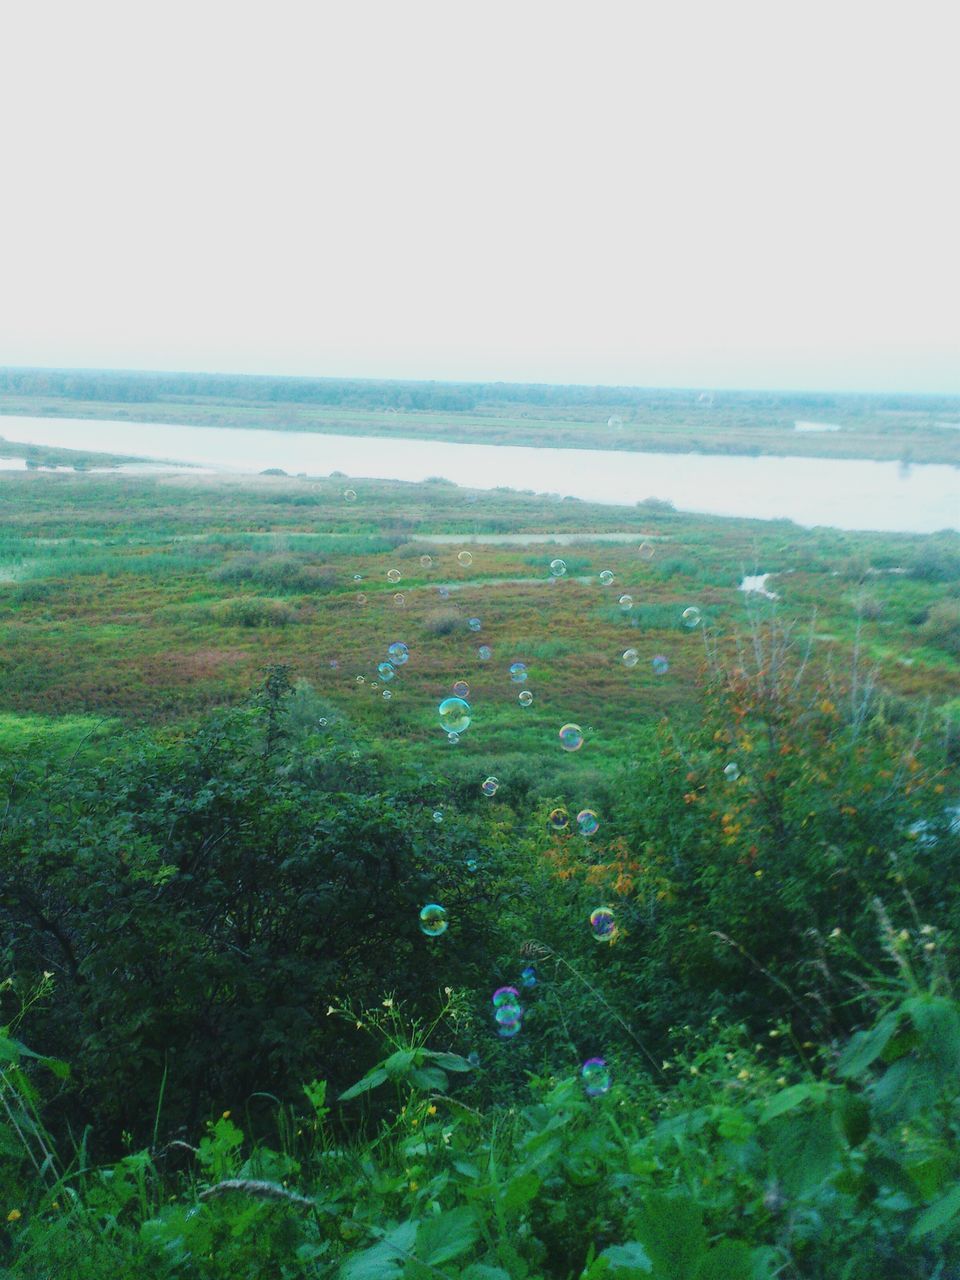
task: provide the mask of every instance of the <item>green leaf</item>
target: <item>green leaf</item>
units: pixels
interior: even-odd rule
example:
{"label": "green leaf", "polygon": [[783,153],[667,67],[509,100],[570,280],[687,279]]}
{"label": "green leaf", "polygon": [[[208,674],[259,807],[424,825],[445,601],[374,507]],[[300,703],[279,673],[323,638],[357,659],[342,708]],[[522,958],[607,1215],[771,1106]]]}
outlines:
{"label": "green leaf", "polygon": [[603,1260],[606,1265],[592,1269],[590,1274],[602,1275],[606,1274],[611,1276],[613,1280],[632,1280],[636,1277],[649,1276],[653,1270],[653,1265],[644,1247],[638,1242],[629,1242],[624,1244],[609,1247],[602,1252],[597,1261]]}
{"label": "green leaf", "polygon": [[344,1101],[354,1098],[377,1087],[389,1078],[388,1072],[382,1066],[371,1071],[356,1084],[340,1094],[339,1100]]}
{"label": "green leaf", "polygon": [[474,1210],[468,1207],[461,1207],[422,1222],[417,1237],[417,1256],[426,1266],[439,1267],[459,1257],[473,1247],[480,1234]]}
{"label": "green leaf", "polygon": [[775,1169],[788,1195],[804,1195],[821,1185],[837,1167],[838,1137],[834,1130],[831,1116],[828,1111],[819,1110],[809,1114],[792,1113],[779,1117],[775,1124],[772,1154]]}
{"label": "green leaf", "polygon": [[920,996],[907,1001],[904,1006],[920,1036],[923,1051],[933,1060],[944,1074],[953,1075],[960,1071],[960,1015],[954,1002],[943,997]]}
{"label": "green leaf", "polygon": [[505,1211],[510,1212],[521,1207],[531,1201],[537,1194],[540,1188],[540,1180],[534,1173],[528,1172],[514,1176],[506,1185],[501,1192],[501,1205]]}
{"label": "green leaf", "polygon": [[340,1280],[394,1280],[399,1275],[416,1240],[419,1223],[414,1219],[395,1228],[375,1245],[347,1259],[340,1269]]}
{"label": "green leaf", "polygon": [[871,1029],[856,1033],[852,1036],[838,1064],[837,1071],[841,1077],[848,1078],[862,1074],[883,1052],[896,1030],[901,1018],[901,1011],[895,1010],[882,1017]]}
{"label": "green leaf", "polygon": [[425,1051],[423,1057],[428,1058],[438,1066],[448,1071],[459,1072],[468,1072],[474,1069],[468,1060],[459,1055],[447,1052]]}
{"label": "green leaf", "polygon": [[448,1086],[448,1078],[445,1072],[435,1067],[418,1067],[412,1069],[409,1076],[411,1083],[424,1090],[434,1090],[440,1092],[445,1092]]}
{"label": "green leaf", "polygon": [[924,1212],[917,1221],[911,1233],[912,1239],[919,1239],[948,1225],[960,1212],[960,1183]]}
{"label": "green leaf", "polygon": [[646,1197],[640,1212],[637,1233],[653,1265],[653,1274],[660,1280],[692,1280],[699,1260],[706,1250],[707,1237],[700,1208],[689,1197],[652,1193]]}
{"label": "green leaf", "polygon": [[701,1260],[694,1271],[694,1280],[753,1280],[755,1272],[754,1248],[741,1241],[724,1241],[710,1250]]}
{"label": "green leaf", "polygon": [[864,1098],[857,1094],[845,1092],[838,1092],[836,1103],[836,1111],[845,1139],[850,1147],[858,1147],[865,1141],[870,1131],[870,1109]]}
{"label": "green leaf", "polygon": [[461,1274],[460,1280],[511,1280],[509,1274],[500,1268],[474,1263],[465,1269]]}
{"label": "green leaf", "polygon": [[399,1050],[389,1056],[382,1064],[383,1068],[392,1079],[406,1074],[413,1063],[416,1055],[412,1050]]}
{"label": "green leaf", "polygon": [[759,1123],[763,1125],[780,1115],[795,1109],[807,1101],[815,1098],[821,1100],[824,1094],[824,1087],[811,1083],[805,1083],[793,1086],[774,1095],[761,1114]]}

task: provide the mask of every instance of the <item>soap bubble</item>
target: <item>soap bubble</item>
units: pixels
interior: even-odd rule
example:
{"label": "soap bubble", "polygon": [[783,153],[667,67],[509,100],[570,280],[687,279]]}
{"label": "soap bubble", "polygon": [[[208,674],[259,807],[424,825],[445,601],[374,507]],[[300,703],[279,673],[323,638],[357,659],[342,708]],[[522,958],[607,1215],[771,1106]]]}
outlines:
{"label": "soap bubble", "polygon": [[612,942],[617,932],[617,928],[613,908],[608,906],[602,906],[593,910],[590,915],[590,927],[596,942]]}
{"label": "soap bubble", "polygon": [[392,662],[385,661],[378,664],[377,670],[379,675],[384,681],[388,681],[394,678],[396,672]]}
{"label": "soap bubble", "polygon": [[514,1006],[518,1005],[520,1001],[519,991],[514,986],[504,986],[495,990],[492,997],[492,1002],[495,1008]]}
{"label": "soap bubble", "polygon": [[365,678],[362,674],[358,674],[355,679],[356,679],[356,683],[361,684],[365,683]]}
{"label": "soap bubble", "polygon": [[625,667],[632,668],[636,666],[639,660],[639,654],[637,650],[633,648],[629,648],[622,653],[622,662]]}
{"label": "soap bubble", "polygon": [[401,573],[397,568],[392,568],[387,571],[387,579],[392,583],[396,583],[400,581],[401,577]]}
{"label": "soap bubble", "polygon": [[462,550],[458,553],[457,557],[459,564],[464,567],[468,567],[472,565],[473,561],[473,556],[471,552],[466,550]]}
{"label": "soap bubble", "polygon": [[633,598],[628,594],[624,594],[619,597],[618,603],[621,609],[626,612],[630,610],[633,606]]}
{"label": "soap bubble", "polygon": [[607,424],[608,428],[615,429],[621,429],[623,426],[623,419],[618,415],[611,415],[608,419]]}
{"label": "soap bubble", "polygon": [[520,977],[521,985],[525,988],[531,988],[535,986],[537,982],[537,975],[534,967],[528,966],[521,971]]}
{"label": "soap bubble", "polygon": [[740,775],[740,770],[738,764],[735,762],[730,762],[725,767],[723,771],[725,777],[730,781],[736,781]]}
{"label": "soap bubble", "polygon": [[504,1037],[509,1037],[514,1035],[520,1030],[523,1014],[519,993],[515,987],[507,986],[496,990],[493,995],[494,1017],[497,1024],[499,1034]]}
{"label": "soap bubble", "polygon": [[601,1096],[607,1093],[611,1086],[611,1075],[606,1063],[602,1058],[590,1058],[584,1062],[581,1073],[585,1093],[588,1097],[593,1098]]}
{"label": "soap bubble", "polygon": [[614,580],[614,575],[612,571],[608,570],[602,570],[599,575],[599,580],[602,586],[608,586],[612,584]]}
{"label": "soap bubble", "polygon": [[467,871],[471,873],[476,873],[479,867],[479,863],[476,859],[470,858],[465,860],[465,866]]}
{"label": "soap bubble", "polygon": [[527,707],[531,705],[533,701],[533,695],[531,691],[527,690],[523,690],[518,696],[519,704],[524,707]]}
{"label": "soap bubble", "polygon": [[517,1035],[520,1031],[522,1027],[522,1022],[520,1018],[512,1022],[505,1022],[501,1021],[502,1010],[497,1012],[498,1030],[498,1034],[503,1038],[511,1038]]}
{"label": "soap bubble", "polygon": [[442,810],[438,809],[433,811],[432,817],[434,822],[437,824],[441,824],[444,820],[444,816]]}
{"label": "soap bubble", "polygon": [[548,817],[548,826],[555,831],[561,831],[567,828],[569,824],[569,815],[564,808],[559,807],[552,810]]}
{"label": "soap bubble", "polygon": [[509,674],[512,682],[517,683],[525,683],[528,677],[526,664],[522,662],[514,662],[509,668]]}
{"label": "soap bubble", "polygon": [[387,649],[387,653],[390,660],[394,667],[402,665],[408,661],[409,655],[408,647],[405,643],[397,641],[390,644]]}
{"label": "soap bubble", "polygon": [[339,668],[339,659],[331,659],[329,663],[330,668],[335,670]]}
{"label": "soap bubble", "polygon": [[328,723],[327,717],[320,717],[317,724],[321,727],[326,727]]}
{"label": "soap bubble", "polygon": [[652,667],[655,674],[659,676],[667,673],[669,669],[669,664],[667,658],[662,655],[656,655],[652,660]]}
{"label": "soap bubble", "polygon": [[445,600],[450,598],[450,591],[448,587],[444,585],[440,585],[437,589],[439,597]]}
{"label": "soap bubble", "polygon": [[444,933],[448,927],[447,910],[434,902],[424,906],[419,913],[421,931],[428,937],[437,937]]}
{"label": "soap bubble", "polygon": [[654,547],[649,541],[644,541],[639,546],[638,551],[641,558],[648,561],[653,558],[655,551]]}
{"label": "soap bubble", "polygon": [[590,836],[596,833],[599,828],[599,821],[595,811],[588,809],[584,809],[579,812],[577,816],[577,822],[580,833],[584,836]]}
{"label": "soap bubble", "polygon": [[566,563],[561,559],[555,559],[550,562],[550,573],[555,577],[560,577],[565,575],[567,571]]}
{"label": "soap bubble", "polygon": [[490,797],[496,794],[499,787],[499,782],[497,778],[491,776],[486,778],[481,785],[481,789],[484,795]]}
{"label": "soap bubble", "polygon": [[681,616],[681,623],[684,628],[690,630],[694,629],[701,623],[701,615],[699,610],[696,606],[692,606],[685,609]]}
{"label": "soap bubble", "polygon": [[477,651],[479,660],[485,662],[490,660],[492,656],[492,651],[490,647],[486,645],[481,645]]}
{"label": "soap bubble", "polygon": [[393,601],[396,607],[405,607],[405,596],[401,593],[396,593],[393,597]]}
{"label": "soap bubble", "polygon": [[357,593],[356,598],[356,603],[359,605],[363,605],[366,603],[367,599],[366,595],[363,593]]}
{"label": "soap bubble", "polygon": [[449,732],[447,736],[448,743],[455,745],[460,742],[460,737],[459,733],[455,732]]}
{"label": "soap bubble", "polygon": [[431,556],[427,554],[420,556],[420,566],[424,569],[430,569],[433,564],[433,560]]}
{"label": "soap bubble", "polygon": [[579,750],[582,746],[584,741],[582,730],[579,725],[572,723],[566,723],[559,729],[560,746],[566,751],[570,752]]}
{"label": "soap bubble", "polygon": [[356,492],[352,489],[347,488],[343,493],[344,500],[348,502],[354,502],[357,498]]}
{"label": "soap bubble", "polygon": [[385,688],[382,692],[382,698],[385,700],[391,700],[393,695],[391,690]]}
{"label": "soap bubble", "polygon": [[480,1066],[480,1059],[478,1054],[474,1051],[473,1051],[467,1055],[467,1061],[474,1070]]}
{"label": "soap bubble", "polygon": [[443,700],[438,707],[438,714],[441,727],[449,733],[461,734],[470,726],[472,716],[469,705],[464,699],[457,697],[450,697]]}
{"label": "soap bubble", "polygon": [[375,690],[379,687],[378,683],[374,681],[370,685],[371,690]]}
{"label": "soap bubble", "polygon": [[455,696],[462,699],[467,699],[469,696],[469,684],[464,680],[457,680],[452,687],[452,691]]}
{"label": "soap bubble", "polygon": [[482,626],[480,618],[476,617],[471,617],[468,621],[468,626],[471,631],[475,632],[479,632]]}
{"label": "soap bubble", "polygon": [[363,575],[358,573],[353,575],[353,580],[358,582],[363,580]]}

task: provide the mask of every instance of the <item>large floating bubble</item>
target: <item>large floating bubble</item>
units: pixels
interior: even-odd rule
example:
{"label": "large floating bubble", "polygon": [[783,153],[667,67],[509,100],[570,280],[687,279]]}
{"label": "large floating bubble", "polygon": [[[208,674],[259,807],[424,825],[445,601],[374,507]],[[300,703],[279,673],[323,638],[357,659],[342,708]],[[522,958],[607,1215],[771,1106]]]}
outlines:
{"label": "large floating bubble", "polygon": [[616,934],[617,930],[615,915],[612,907],[606,906],[600,906],[592,911],[590,915],[590,925],[593,936],[597,942],[612,942]]}
{"label": "large floating bubble", "polygon": [[388,657],[395,667],[405,664],[408,660],[409,654],[408,646],[402,642],[393,642],[388,646],[387,651]]}
{"label": "large floating bubble", "polygon": [[729,762],[725,767],[723,771],[725,778],[730,781],[736,781],[740,775],[740,770],[738,764],[735,762]]}
{"label": "large floating bubble", "polygon": [[583,836],[590,836],[596,833],[599,828],[599,820],[595,812],[590,809],[583,809],[578,813],[577,818],[578,827],[580,832]]}
{"label": "large floating bubble", "polygon": [[377,670],[379,675],[385,682],[393,679],[396,673],[394,666],[389,660],[378,664]]}
{"label": "large floating bubble", "polygon": [[481,785],[482,793],[486,796],[491,797],[495,795],[499,787],[499,782],[497,778],[490,776],[485,779]]}
{"label": "large floating bubble", "polygon": [[563,807],[559,807],[552,810],[548,817],[548,826],[555,831],[560,831],[565,830],[568,826],[570,821],[568,812]]}
{"label": "large floating bubble", "polygon": [[468,621],[468,626],[471,631],[475,632],[479,632],[482,627],[481,619],[477,617],[471,617]]}
{"label": "large floating bubble", "polygon": [[694,606],[685,608],[681,616],[681,623],[684,628],[690,630],[694,629],[700,624],[701,620],[700,610]]}
{"label": "large floating bubble", "polygon": [[526,664],[522,662],[515,662],[509,666],[509,674],[512,682],[520,684],[525,683],[528,677],[528,673]]}
{"label": "large floating bubble", "polygon": [[427,937],[438,937],[448,929],[448,914],[445,908],[436,903],[431,903],[424,906],[419,913],[420,929]]}
{"label": "large floating bubble", "polygon": [[649,541],[645,541],[640,544],[638,550],[641,558],[648,561],[653,558],[655,551],[654,547]]}
{"label": "large floating bubble", "polygon": [[608,570],[602,570],[599,575],[599,580],[602,586],[610,586],[614,581],[614,575],[612,571]]}
{"label": "large floating bubble", "polygon": [[452,687],[452,691],[455,696],[462,699],[468,699],[470,690],[467,681],[463,680],[457,680]]}
{"label": "large floating bubble", "polygon": [[609,1069],[604,1059],[600,1058],[590,1058],[584,1062],[581,1072],[581,1076],[586,1096],[593,1098],[601,1096],[607,1093],[611,1086],[611,1077]]}
{"label": "large floating bubble", "polygon": [[468,567],[472,565],[473,561],[473,556],[471,552],[467,550],[462,550],[457,554],[457,559],[460,565],[464,567]]}
{"label": "large floating bubble", "polygon": [[490,660],[492,656],[492,651],[490,647],[486,645],[482,645],[478,648],[477,655],[480,661],[485,662]]}
{"label": "large floating bubble", "polygon": [[504,986],[495,990],[493,994],[492,1001],[495,1008],[518,1004],[520,1000],[519,992],[514,986]]}
{"label": "large floating bubble", "polygon": [[528,690],[522,690],[518,696],[518,701],[521,706],[528,707],[533,703],[533,693]]}
{"label": "large floating bubble", "polygon": [[560,577],[565,575],[567,571],[567,567],[564,560],[558,558],[550,561],[550,573],[555,577]]}
{"label": "large floating bubble", "polygon": [[402,576],[400,571],[396,568],[392,568],[387,571],[387,579],[392,583],[398,583]]}
{"label": "large floating bubble", "polygon": [[621,609],[625,612],[633,608],[633,598],[628,594],[622,594],[619,598],[618,603]]}
{"label": "large floating bubble", "polygon": [[669,669],[669,664],[667,658],[662,655],[656,655],[652,660],[652,667],[655,674],[659,676],[667,673]]}
{"label": "large floating bubble", "polygon": [[582,731],[579,725],[572,723],[567,723],[562,726],[559,731],[560,744],[563,749],[570,752],[579,750],[583,746],[584,739]]}
{"label": "large floating bubble", "polygon": [[638,664],[639,658],[639,654],[637,650],[633,648],[629,648],[622,653],[622,662],[625,667],[632,668]]}
{"label": "large floating bubble", "polygon": [[461,734],[471,725],[471,711],[469,705],[464,699],[457,697],[450,697],[443,700],[438,707],[438,715],[441,727],[449,733]]}

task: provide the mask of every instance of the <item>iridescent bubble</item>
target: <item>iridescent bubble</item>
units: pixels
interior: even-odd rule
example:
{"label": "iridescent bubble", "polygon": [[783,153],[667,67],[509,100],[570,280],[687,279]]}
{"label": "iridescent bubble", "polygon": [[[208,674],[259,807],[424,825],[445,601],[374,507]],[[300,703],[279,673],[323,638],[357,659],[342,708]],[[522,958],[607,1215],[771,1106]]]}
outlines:
{"label": "iridescent bubble", "polygon": [[723,771],[725,777],[730,781],[736,781],[740,775],[740,770],[738,764],[735,762],[730,762],[725,767]]}
{"label": "iridescent bubble", "polygon": [[622,662],[625,667],[632,668],[638,664],[639,658],[639,654],[637,650],[633,648],[629,648],[622,653]]}
{"label": "iridescent bubble", "polygon": [[570,752],[579,750],[583,746],[584,739],[582,731],[579,725],[572,723],[566,723],[559,729],[559,738],[561,747],[566,751]]}
{"label": "iridescent bubble", "polygon": [[469,684],[464,680],[457,680],[452,687],[452,691],[455,696],[464,699],[469,698]]}
{"label": "iridescent bubble", "polygon": [[387,689],[382,691],[382,698],[385,700],[391,700],[393,695],[391,690]]}
{"label": "iridescent bubble", "polygon": [[401,593],[396,593],[393,597],[393,601],[396,607],[405,607],[405,596]]}
{"label": "iridescent bubble", "polygon": [[555,577],[560,577],[565,575],[567,571],[566,563],[561,559],[555,559],[550,562],[550,573]]}
{"label": "iridescent bubble", "polygon": [[444,819],[443,811],[438,809],[433,811],[432,817],[434,822],[438,824],[442,823]]}
{"label": "iridescent bubble", "polygon": [[343,493],[344,500],[348,502],[354,502],[357,498],[356,492],[352,489],[347,488]]}
{"label": "iridescent bubble", "polygon": [[501,1038],[513,1038],[518,1034],[522,1028],[522,1021],[519,1017],[516,1021],[507,1023],[501,1022],[499,1016],[497,1019],[500,1024],[498,1027],[498,1033]]}
{"label": "iridescent bubble", "polygon": [[395,667],[405,664],[408,660],[409,656],[408,646],[402,642],[393,642],[388,646],[387,651],[388,657]]}
{"label": "iridescent bubble", "polygon": [[667,658],[662,655],[656,655],[652,660],[652,667],[655,674],[659,676],[667,673],[669,669],[669,664]]}
{"label": "iridescent bubble", "polygon": [[490,797],[496,794],[499,787],[499,782],[497,778],[490,776],[485,779],[481,785],[481,789],[484,795]]}
{"label": "iridescent bubble", "polygon": [[701,615],[699,610],[696,606],[692,606],[685,609],[681,616],[681,625],[686,629],[691,630],[696,628],[701,623]]}
{"label": "iridescent bubble", "polygon": [[472,565],[473,561],[473,556],[471,552],[466,550],[462,550],[457,554],[457,559],[460,565],[464,567],[468,567]]}
{"label": "iridescent bubble", "polygon": [[618,603],[621,609],[626,612],[630,610],[633,606],[633,598],[628,594],[624,594],[619,597]]}
{"label": "iridescent bubble", "polygon": [[615,914],[612,907],[602,906],[593,910],[590,915],[590,927],[595,940],[599,942],[612,942],[617,932]]}
{"label": "iridescent bubble", "polygon": [[495,1008],[519,1005],[520,999],[519,991],[514,986],[504,986],[495,990],[492,997],[492,1002]]}
{"label": "iridescent bubble", "polygon": [[514,662],[509,668],[509,674],[512,682],[517,683],[525,683],[528,677],[526,664],[522,662]]}
{"label": "iridescent bubble", "polygon": [[518,1032],[522,1023],[523,1011],[519,994],[516,988],[510,986],[497,989],[493,994],[494,1017],[498,1027],[498,1031],[501,1036],[512,1036]]}
{"label": "iridescent bubble", "polygon": [[420,928],[423,933],[430,937],[438,937],[448,929],[448,914],[445,908],[435,903],[431,903],[424,906],[419,913]]}
{"label": "iridescent bubble", "polygon": [[581,1076],[586,1095],[592,1099],[606,1094],[611,1086],[611,1077],[609,1069],[605,1061],[601,1058],[590,1058],[584,1062],[581,1072]]}
{"label": "iridescent bubble", "polygon": [[471,631],[475,632],[479,632],[482,626],[481,621],[478,617],[471,617],[468,621],[468,626]]}
{"label": "iridescent bubble", "polygon": [[602,570],[599,575],[599,580],[602,586],[610,586],[614,581],[614,575],[612,571],[608,570]]}
{"label": "iridescent bubble", "polygon": [[492,651],[490,647],[486,645],[483,645],[478,648],[477,655],[480,661],[485,662],[490,660],[492,656]]}
{"label": "iridescent bubble", "polygon": [[438,715],[441,727],[449,733],[461,734],[471,725],[471,711],[469,705],[464,699],[457,697],[450,697],[443,700],[438,706]]}
{"label": "iridescent bubble", "polygon": [[523,690],[518,696],[518,701],[521,706],[528,707],[533,703],[533,695],[531,691],[527,690]]}
{"label": "iridescent bubble", "polygon": [[429,569],[433,566],[433,561],[431,556],[427,554],[420,556],[420,566],[424,569]]}
{"label": "iridescent bubble", "polygon": [[466,870],[472,874],[477,872],[479,868],[479,864],[476,859],[470,858],[465,860],[465,864]]}
{"label": "iridescent bubble", "polygon": [[564,808],[559,807],[552,810],[548,817],[548,826],[555,831],[561,831],[567,828],[569,824],[569,815]]}
{"label": "iridescent bubble", "polygon": [[448,587],[444,585],[440,585],[437,589],[439,597],[445,600],[450,598],[450,591]]}
{"label": "iridescent bubble", "polygon": [[366,604],[367,598],[364,593],[357,593],[356,598],[357,604],[362,605]]}
{"label": "iridescent bubble", "polygon": [[521,985],[525,988],[531,988],[535,986],[537,982],[537,974],[534,967],[528,966],[521,971],[520,977]]}
{"label": "iridescent bubble", "polygon": [[599,821],[595,811],[588,809],[584,809],[579,812],[577,816],[577,822],[580,833],[584,836],[590,836],[596,833],[599,828]]}
{"label": "iridescent bubble", "polygon": [[638,551],[641,559],[648,560],[652,559],[655,553],[655,548],[650,542],[645,541],[639,545]]}
{"label": "iridescent bubble", "polygon": [[392,568],[387,571],[387,579],[392,583],[396,583],[400,581],[402,574],[397,568]]}
{"label": "iridescent bubble", "polygon": [[459,733],[455,732],[449,732],[447,736],[448,743],[455,745],[460,742],[460,737]]}
{"label": "iridescent bubble", "polygon": [[394,666],[391,662],[386,661],[378,664],[377,670],[379,675],[385,682],[393,679],[396,673]]}

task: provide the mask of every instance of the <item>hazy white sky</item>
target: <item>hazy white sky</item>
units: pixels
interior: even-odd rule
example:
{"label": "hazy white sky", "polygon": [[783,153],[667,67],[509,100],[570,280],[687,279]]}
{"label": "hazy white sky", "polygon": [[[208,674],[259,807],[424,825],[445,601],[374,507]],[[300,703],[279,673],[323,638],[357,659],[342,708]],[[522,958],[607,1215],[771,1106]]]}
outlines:
{"label": "hazy white sky", "polygon": [[538,0],[266,3],[62,1],[0,7],[0,364],[95,366],[388,377],[960,391],[960,188],[955,6],[944,3],[830,3]]}

